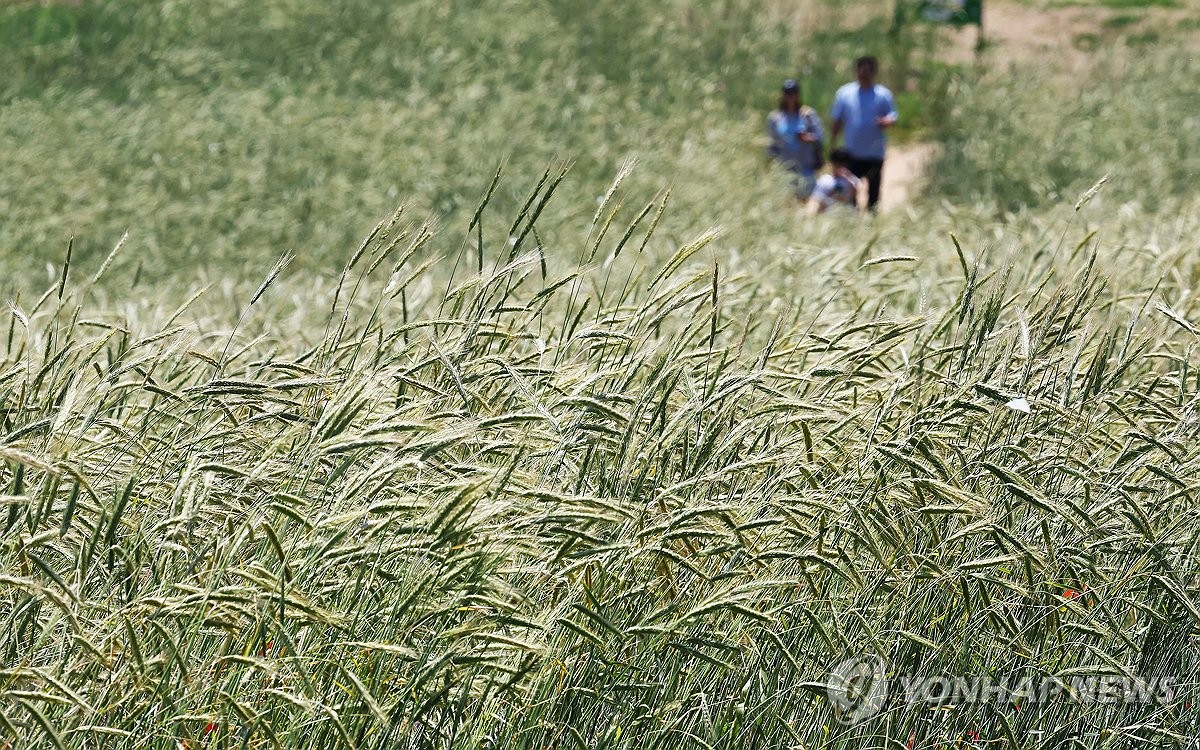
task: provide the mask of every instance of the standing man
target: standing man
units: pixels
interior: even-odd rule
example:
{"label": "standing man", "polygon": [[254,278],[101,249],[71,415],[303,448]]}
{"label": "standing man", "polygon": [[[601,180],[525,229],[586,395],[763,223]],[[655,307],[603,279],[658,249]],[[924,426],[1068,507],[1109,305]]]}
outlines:
{"label": "standing man", "polygon": [[882,170],[886,147],[885,130],[897,122],[898,116],[892,91],[875,82],[879,64],[873,56],[864,56],[855,61],[857,81],[845,84],[837,91],[831,114],[832,126],[831,146],[836,147],[839,136],[845,132],[845,149],[849,155],[847,167],[856,177],[868,179],[868,210],[874,212],[879,201]]}

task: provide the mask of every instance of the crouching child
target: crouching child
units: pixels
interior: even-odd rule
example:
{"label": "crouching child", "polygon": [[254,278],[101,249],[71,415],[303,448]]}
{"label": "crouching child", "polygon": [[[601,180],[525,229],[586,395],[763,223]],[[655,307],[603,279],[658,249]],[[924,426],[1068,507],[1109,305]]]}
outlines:
{"label": "crouching child", "polygon": [[858,193],[862,183],[849,169],[850,154],[845,150],[839,148],[832,152],[829,160],[831,167],[830,173],[820,176],[817,180],[809,202],[809,211],[814,214],[822,213],[834,206],[845,206],[857,209]]}

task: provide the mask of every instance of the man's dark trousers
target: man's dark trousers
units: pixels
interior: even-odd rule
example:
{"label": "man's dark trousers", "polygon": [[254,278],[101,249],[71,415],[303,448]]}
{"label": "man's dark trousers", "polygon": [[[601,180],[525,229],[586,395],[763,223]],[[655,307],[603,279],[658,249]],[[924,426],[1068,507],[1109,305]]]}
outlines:
{"label": "man's dark trousers", "polygon": [[874,212],[879,202],[883,159],[858,158],[852,156],[846,166],[856,177],[868,179],[868,210]]}

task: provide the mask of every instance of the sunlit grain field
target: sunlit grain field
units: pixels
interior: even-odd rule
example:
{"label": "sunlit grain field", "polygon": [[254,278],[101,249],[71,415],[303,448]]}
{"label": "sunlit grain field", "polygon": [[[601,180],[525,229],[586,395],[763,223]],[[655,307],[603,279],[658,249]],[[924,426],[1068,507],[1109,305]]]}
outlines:
{"label": "sunlit grain field", "polygon": [[[946,109],[908,136],[938,137],[944,158],[922,201],[876,218],[802,217],[782,198],[783,177],[761,166],[755,99],[717,87],[697,100],[705,76],[673,69],[689,95],[638,79],[638,69],[664,61],[620,34],[632,20],[605,3],[571,10],[630,60],[627,69],[574,39],[529,32],[544,10],[512,2],[479,13],[427,4],[338,14],[311,40],[326,57],[266,41],[295,39],[321,12],[302,1],[134,12],[98,3],[61,36],[8,50],[21,61],[0,111],[9,180],[1,249],[11,301],[0,329],[0,650],[0,740],[16,748],[528,748],[1193,747],[1198,732],[1197,397],[1197,203],[1194,103],[1166,74],[1196,67],[1167,37],[1114,51],[1070,107],[1049,74],[946,66],[918,81]],[[410,58],[376,39],[346,41],[361,24],[408,33],[513,20],[483,52],[441,37],[448,99],[416,79],[372,77]],[[786,9],[694,2],[644,12],[647,27],[671,33],[756,28],[767,46]],[[197,62],[196,81],[129,65],[122,80],[64,62],[94,56],[86,23],[127,23],[126,49]],[[569,138],[540,118],[565,115],[547,83],[589,61],[587,98],[605,105]],[[960,677],[1061,686],[1029,697],[1002,691],[974,701],[907,695],[904,687]],[[700,54],[680,42],[680,58],[776,86],[772,71],[743,66],[742,40]],[[453,111],[479,58],[511,53],[485,73],[496,112]],[[837,690],[840,669],[878,662],[889,690]],[[584,62],[537,68],[523,39]],[[382,123],[416,116],[429,94],[428,129],[399,134]],[[1147,684],[1138,700],[1089,688]],[[431,124],[458,119],[473,124],[461,140]],[[50,154],[78,170],[36,169]],[[849,28],[829,54],[859,43]]]}

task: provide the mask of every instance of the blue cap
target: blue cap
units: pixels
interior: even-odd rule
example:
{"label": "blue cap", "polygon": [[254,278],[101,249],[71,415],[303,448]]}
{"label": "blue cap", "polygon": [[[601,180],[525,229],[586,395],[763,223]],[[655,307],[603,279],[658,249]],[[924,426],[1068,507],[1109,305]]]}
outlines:
{"label": "blue cap", "polygon": [[781,90],[785,93],[799,93],[800,89],[798,82],[794,79],[785,79]]}

